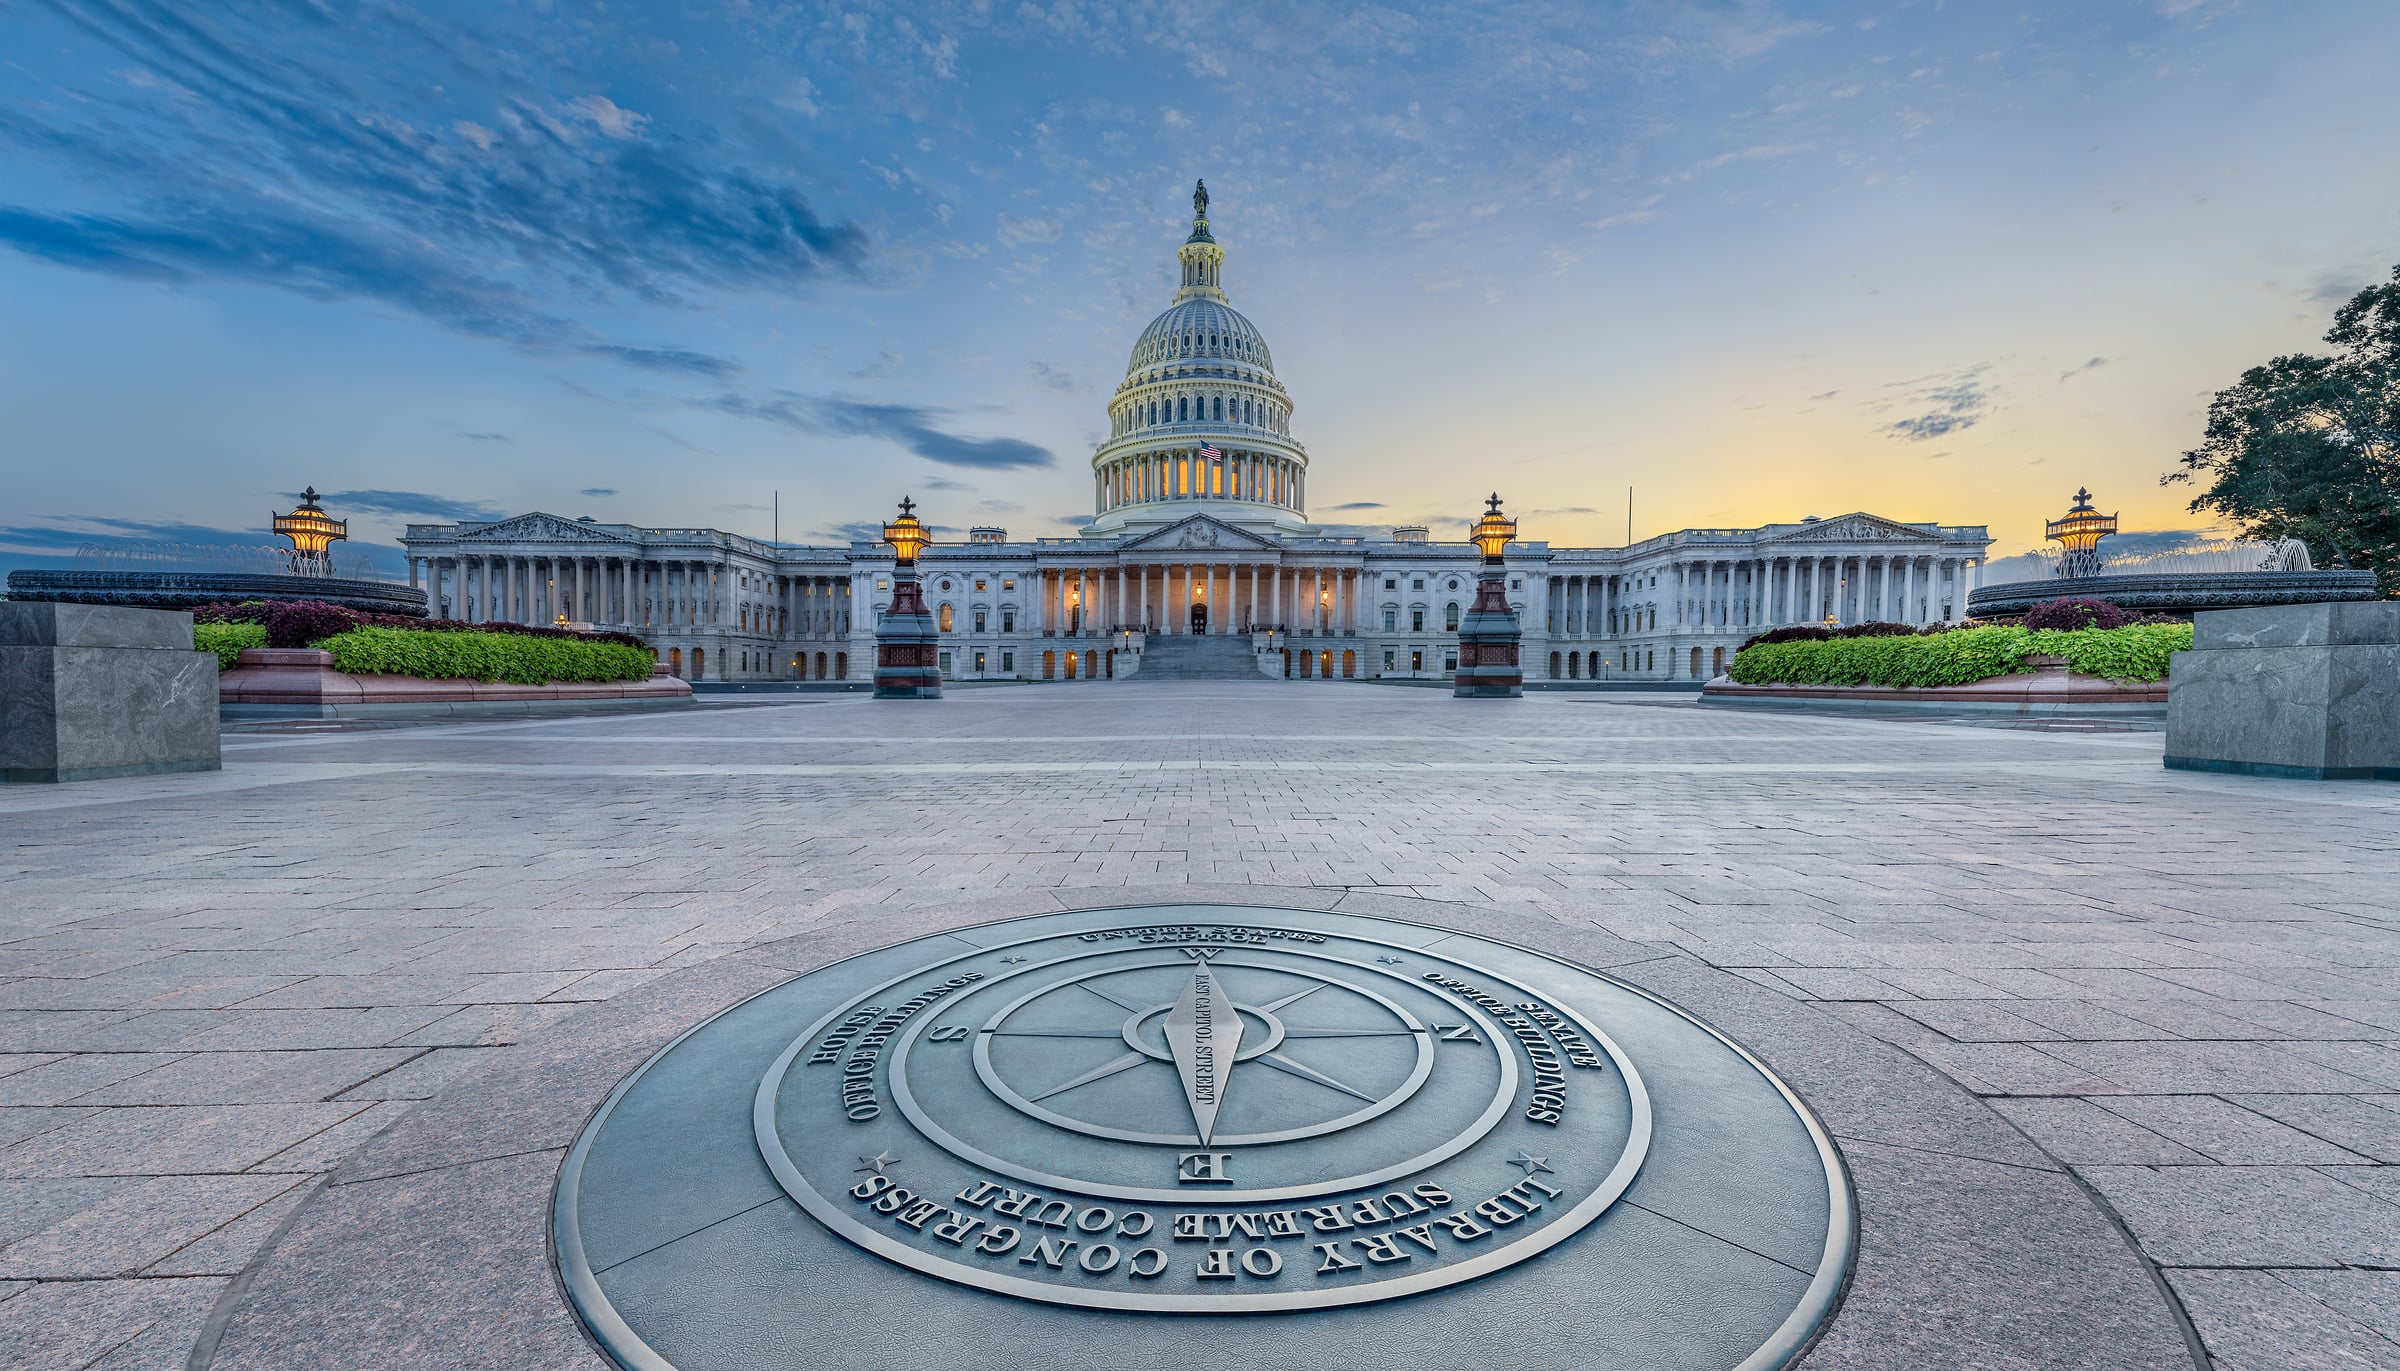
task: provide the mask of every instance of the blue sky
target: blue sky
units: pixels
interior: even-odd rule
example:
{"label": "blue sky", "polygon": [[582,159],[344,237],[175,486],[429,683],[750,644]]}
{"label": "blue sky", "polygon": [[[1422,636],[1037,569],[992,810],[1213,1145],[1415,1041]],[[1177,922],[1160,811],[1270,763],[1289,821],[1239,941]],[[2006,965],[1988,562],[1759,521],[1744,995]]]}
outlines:
{"label": "blue sky", "polygon": [[1635,535],[1869,509],[1901,518],[1990,523],[2003,554],[2025,548],[2082,483],[2135,530],[2193,526],[2157,475],[2198,438],[2206,397],[2252,362],[2315,344],[2337,300],[2400,263],[2400,91],[2384,68],[2400,44],[2400,5],[2328,3],[1162,5],[717,3],[682,7],[320,0],[0,0],[0,566],[62,558],[87,540],[261,541],[266,513],[312,482],[369,542],[417,520],[527,511],[768,533],[774,493],[787,540],[835,538],[913,492],[939,526],[1060,535],[1089,513],[1088,458],[1135,333],[1168,300],[1193,177],[1208,178],[1230,294],[1264,331],[1293,395],[1319,521],[1367,526],[1464,517],[1496,483],[1531,536],[1584,545]]}

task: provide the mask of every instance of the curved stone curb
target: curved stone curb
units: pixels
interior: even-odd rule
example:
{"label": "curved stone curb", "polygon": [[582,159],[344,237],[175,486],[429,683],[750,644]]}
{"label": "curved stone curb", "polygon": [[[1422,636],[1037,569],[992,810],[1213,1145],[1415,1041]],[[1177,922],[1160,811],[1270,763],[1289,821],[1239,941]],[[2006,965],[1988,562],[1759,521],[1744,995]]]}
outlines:
{"label": "curved stone curb", "polygon": [[548,1252],[549,1202],[558,1165],[584,1123],[621,1077],[693,1023],[799,972],[923,934],[1028,914],[1151,903],[1242,903],[1333,909],[1468,931],[1581,963],[1663,996],[1741,1042],[1801,1094],[1846,1150],[1862,1227],[1847,1301],[1803,1363],[1812,1368],[2008,1367],[2090,1371],[2185,1371],[2193,1365],[2179,1318],[2139,1256],[2073,1178],[1984,1105],[1922,1062],[1827,1015],[1676,952],[1617,938],[1592,925],[1514,911],[1309,887],[1176,886],[1030,894],[905,910],[881,909],[676,972],[563,1020],[486,1071],[420,1106],[348,1159],[259,1260],[215,1350],[192,1371],[280,1371],[292,1367],[609,1368],[566,1308]]}
{"label": "curved stone curb", "polygon": [[1861,708],[1942,714],[2047,717],[2165,717],[2169,698],[2168,681],[2119,683],[2054,667],[2043,668],[1956,686],[1900,687],[1737,683],[1721,675],[1702,687],[1700,703],[1712,705],[1794,707],[1836,711]]}

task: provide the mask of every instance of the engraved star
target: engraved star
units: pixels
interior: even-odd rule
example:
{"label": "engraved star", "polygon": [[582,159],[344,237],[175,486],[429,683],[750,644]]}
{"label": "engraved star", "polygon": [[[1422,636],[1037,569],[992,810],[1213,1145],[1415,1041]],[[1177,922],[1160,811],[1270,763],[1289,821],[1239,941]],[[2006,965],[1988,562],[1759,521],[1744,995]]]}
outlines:
{"label": "engraved star", "polygon": [[1027,960],[1025,957],[1012,955],[1001,958],[1002,961],[1007,964],[1016,964],[1021,963]]}
{"label": "engraved star", "polygon": [[1394,956],[1386,955],[1376,958],[1377,962],[1382,964],[1393,965],[1401,964],[1402,959]]}
{"label": "engraved star", "polygon": [[1516,1157],[1507,1159],[1508,1163],[1522,1167],[1528,1177],[1538,1172],[1555,1174],[1552,1168],[1547,1165],[1546,1158],[1536,1157],[1520,1149]]}
{"label": "engraved star", "polygon": [[872,1156],[860,1155],[861,1164],[854,1171],[873,1171],[878,1175],[882,1175],[888,1166],[896,1164],[898,1160],[885,1150]]}

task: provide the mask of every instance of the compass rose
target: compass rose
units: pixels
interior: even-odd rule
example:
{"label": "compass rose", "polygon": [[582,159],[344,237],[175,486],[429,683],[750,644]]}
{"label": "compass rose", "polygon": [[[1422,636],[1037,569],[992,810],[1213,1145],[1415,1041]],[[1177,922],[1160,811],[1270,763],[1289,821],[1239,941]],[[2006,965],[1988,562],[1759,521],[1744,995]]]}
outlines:
{"label": "compass rose", "polygon": [[[1000,1009],[976,1034],[975,1061],[984,1083],[1006,1104],[1047,1123],[1096,1137],[1175,1146],[1237,1146],[1297,1139],[1346,1129],[1396,1108],[1423,1085],[1435,1060],[1431,1029],[1396,1002],[1361,983],[1291,966],[1255,966],[1246,959],[1198,956],[1180,962],[1172,991],[1162,997],[1157,975],[1165,966],[1099,968],[1045,984]],[[1087,1069],[1043,1084],[1021,1084],[1011,1076],[1031,1073],[994,1049],[1012,1039],[1119,1038],[1129,1050]],[[1317,1086],[1326,1104],[1307,1106],[1308,1121],[1260,1127],[1254,1100],[1250,1131],[1233,1122],[1257,1088],[1235,1085],[1255,1065]],[[1134,1100],[1155,1098],[1137,1091],[1110,1095],[1112,1079],[1155,1066],[1173,1071],[1183,1109],[1170,1121]],[[1306,1043],[1331,1040],[1385,1040],[1392,1050],[1370,1068],[1322,1067],[1303,1060]],[[1282,1012],[1314,995],[1344,1027],[1288,1025]],[[1085,1006],[1097,1000],[1122,1011],[1113,1024],[1094,1023]],[[1243,996],[1269,977],[1283,982],[1271,996]]]}

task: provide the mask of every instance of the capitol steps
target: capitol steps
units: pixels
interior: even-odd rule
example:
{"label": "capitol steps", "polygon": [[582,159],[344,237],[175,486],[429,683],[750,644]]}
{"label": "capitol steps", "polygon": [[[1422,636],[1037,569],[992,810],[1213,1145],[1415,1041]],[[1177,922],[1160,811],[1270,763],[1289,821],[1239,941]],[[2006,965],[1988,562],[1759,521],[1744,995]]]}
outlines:
{"label": "capitol steps", "polygon": [[1247,635],[1194,636],[1190,635],[1151,635],[1145,643],[1139,670],[1132,679],[1136,681],[1167,680],[1253,680],[1261,678],[1254,659],[1251,638]]}

